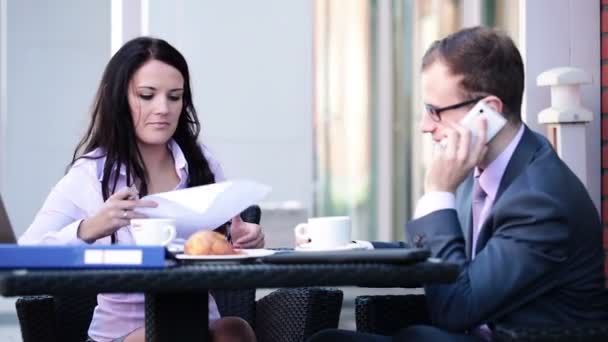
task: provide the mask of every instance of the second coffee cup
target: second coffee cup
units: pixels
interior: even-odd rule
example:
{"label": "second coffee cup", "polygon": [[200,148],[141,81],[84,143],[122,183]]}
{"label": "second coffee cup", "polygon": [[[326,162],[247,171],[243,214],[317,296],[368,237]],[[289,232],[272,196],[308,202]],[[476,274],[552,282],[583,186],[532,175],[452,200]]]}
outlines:
{"label": "second coffee cup", "polygon": [[307,223],[301,223],[296,226],[294,230],[296,241],[310,241],[299,246],[299,247],[315,249],[329,249],[346,246],[351,242],[351,219],[347,216],[335,216],[333,217],[323,217],[309,218]]}

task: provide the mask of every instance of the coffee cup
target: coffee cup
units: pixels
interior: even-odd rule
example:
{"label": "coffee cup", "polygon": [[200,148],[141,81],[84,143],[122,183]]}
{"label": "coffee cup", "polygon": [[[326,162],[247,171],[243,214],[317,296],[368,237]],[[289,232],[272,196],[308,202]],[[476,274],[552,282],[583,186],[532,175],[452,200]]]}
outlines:
{"label": "coffee cup", "polygon": [[[335,216],[333,217],[323,217],[309,218],[307,223],[299,223],[294,229],[296,241],[296,246],[301,248],[320,249],[329,249],[346,246],[351,242],[351,219],[347,216]],[[298,246],[298,242],[305,242]]]}
{"label": "coffee cup", "polygon": [[130,229],[136,245],[144,245],[165,246],[172,242],[176,237],[176,222],[172,219],[163,219],[149,218],[147,219],[132,219]]}

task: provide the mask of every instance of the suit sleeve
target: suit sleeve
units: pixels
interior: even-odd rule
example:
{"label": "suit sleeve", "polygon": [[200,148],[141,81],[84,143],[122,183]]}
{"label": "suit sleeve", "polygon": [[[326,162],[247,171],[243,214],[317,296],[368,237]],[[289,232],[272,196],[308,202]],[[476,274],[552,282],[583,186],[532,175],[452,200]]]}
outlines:
{"label": "suit sleeve", "polygon": [[438,285],[429,285],[425,287],[431,318],[436,325],[445,329],[455,331],[464,331],[502,316],[503,314],[523,305],[529,300],[551,289],[558,280],[553,281],[561,264],[567,259],[567,246],[570,232],[563,214],[565,212],[556,199],[543,194],[523,192],[525,194],[513,196],[498,208],[486,224],[485,229],[494,228],[494,233],[485,246],[477,255],[473,261],[466,261],[465,244],[456,210],[441,210],[412,221],[406,226],[410,237],[423,237],[422,246],[430,249],[433,256],[461,265],[461,272],[454,283]]}
{"label": "suit sleeve", "polygon": [[374,249],[385,248],[407,248],[411,247],[408,243],[400,241],[396,242],[388,242],[372,241],[371,243]]}

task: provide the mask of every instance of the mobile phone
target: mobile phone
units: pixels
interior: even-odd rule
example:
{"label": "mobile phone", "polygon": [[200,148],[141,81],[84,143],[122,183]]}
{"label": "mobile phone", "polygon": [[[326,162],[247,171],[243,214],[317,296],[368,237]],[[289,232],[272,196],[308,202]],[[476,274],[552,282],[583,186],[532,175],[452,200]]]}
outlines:
{"label": "mobile phone", "polygon": [[468,128],[472,132],[471,145],[473,145],[478,137],[477,134],[477,126],[475,122],[477,117],[484,116],[487,122],[487,130],[485,140],[486,144],[491,141],[498,132],[503,128],[507,121],[502,115],[489,106],[484,101],[479,101],[465,116],[460,122],[461,125]]}

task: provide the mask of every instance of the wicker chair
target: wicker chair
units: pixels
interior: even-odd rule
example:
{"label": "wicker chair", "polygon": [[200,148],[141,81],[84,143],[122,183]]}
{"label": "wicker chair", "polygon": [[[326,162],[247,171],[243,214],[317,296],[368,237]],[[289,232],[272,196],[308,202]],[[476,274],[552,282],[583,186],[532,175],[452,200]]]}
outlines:
{"label": "wicker chair", "polygon": [[[355,298],[357,331],[386,335],[390,335],[407,326],[417,324],[431,324],[424,295],[390,295],[386,296],[362,296]],[[493,341],[497,342],[518,341],[554,342],[561,341],[583,342],[608,341],[608,322],[591,322],[574,327],[518,327],[503,325],[496,326],[493,332]]]}
{"label": "wicker chair", "polygon": [[[255,289],[247,290],[212,290],[222,316],[238,316],[248,321],[254,327],[259,342],[270,341],[276,342],[289,341],[303,341],[319,330],[337,327],[343,296],[342,291],[336,289],[320,288],[296,288],[277,290],[255,302]],[[16,303],[17,312],[24,342],[41,341],[83,342],[86,338],[88,328],[96,302],[96,295],[81,296],[31,296],[19,298]]]}

